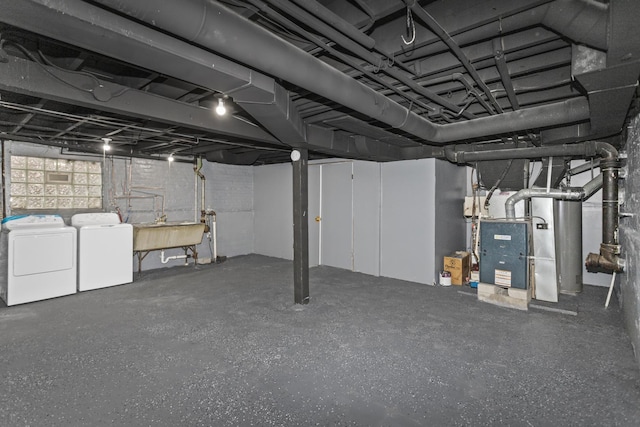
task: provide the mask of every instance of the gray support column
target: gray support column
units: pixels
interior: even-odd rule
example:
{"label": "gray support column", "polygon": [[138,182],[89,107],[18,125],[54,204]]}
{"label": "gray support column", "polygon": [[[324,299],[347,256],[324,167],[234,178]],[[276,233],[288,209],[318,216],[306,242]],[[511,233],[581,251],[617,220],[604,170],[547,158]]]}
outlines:
{"label": "gray support column", "polygon": [[303,149],[293,151],[291,156],[293,165],[293,216],[294,238],[294,300],[296,304],[307,304],[309,301],[309,262],[308,239],[308,150]]}

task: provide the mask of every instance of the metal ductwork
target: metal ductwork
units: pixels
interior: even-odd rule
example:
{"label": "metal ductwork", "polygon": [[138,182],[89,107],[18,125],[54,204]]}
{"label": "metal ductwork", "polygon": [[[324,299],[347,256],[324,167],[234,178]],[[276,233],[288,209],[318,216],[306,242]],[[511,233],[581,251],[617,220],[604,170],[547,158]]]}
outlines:
{"label": "metal ductwork", "polygon": [[240,154],[236,154],[225,150],[220,150],[218,151],[211,151],[205,153],[205,157],[207,161],[212,162],[227,164],[242,165],[250,165],[254,164],[257,160],[259,156],[259,152],[252,152]]}
{"label": "metal ductwork", "polygon": [[607,50],[608,46],[608,35],[609,5],[592,0],[557,0],[553,2],[543,6],[544,14],[541,20],[541,24],[559,33],[576,42],[582,43],[601,50]]}
{"label": "metal ductwork", "polygon": [[166,31],[186,40],[229,57],[237,61],[294,84],[377,120],[429,142],[439,144],[497,134],[509,133],[530,129],[578,122],[589,119],[589,108],[586,98],[576,98],[563,102],[462,122],[445,125],[437,125],[361,83],[218,3],[204,0],[190,0],[186,1],[162,0],[151,2],[144,0],[97,0],[96,2]]}
{"label": "metal ductwork", "polygon": [[581,201],[586,200],[601,188],[603,183],[602,174],[596,177],[580,188],[545,189],[543,188],[527,188],[520,190],[515,194],[508,198],[505,203],[506,219],[515,219],[515,204],[522,200],[534,198],[550,198],[560,200],[564,200]]}
{"label": "metal ductwork", "polygon": [[[501,149],[481,151],[468,151],[462,147],[456,146],[446,147],[443,151],[443,157],[454,163],[463,164],[479,161],[515,159],[534,159],[548,157],[577,157],[584,158],[601,157],[600,164],[602,179],[603,196],[602,219],[602,241],[599,254],[590,253],[585,262],[588,271],[622,272],[624,268],[624,260],[620,258],[620,248],[618,236],[618,178],[620,166],[617,149],[610,144],[599,141],[588,141],[584,143],[537,147]],[[578,190],[551,190],[548,194],[545,189],[538,191],[534,189],[527,189],[523,190],[522,196],[551,197],[566,200],[582,200],[586,194],[593,194],[597,189],[599,182],[595,179],[583,188]],[[516,214],[507,206],[507,216]],[[514,199],[511,204],[515,204],[518,199]]]}

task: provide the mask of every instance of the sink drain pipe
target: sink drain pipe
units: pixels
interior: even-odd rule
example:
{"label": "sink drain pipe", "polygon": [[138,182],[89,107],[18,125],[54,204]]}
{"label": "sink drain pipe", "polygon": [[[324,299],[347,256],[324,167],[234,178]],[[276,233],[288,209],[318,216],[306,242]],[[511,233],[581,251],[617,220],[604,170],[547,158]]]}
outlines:
{"label": "sink drain pipe", "polygon": [[188,265],[188,254],[180,255],[169,256],[165,258],[164,253],[164,249],[162,249],[160,255],[162,264],[165,264],[172,260],[183,259],[185,259],[185,265]]}

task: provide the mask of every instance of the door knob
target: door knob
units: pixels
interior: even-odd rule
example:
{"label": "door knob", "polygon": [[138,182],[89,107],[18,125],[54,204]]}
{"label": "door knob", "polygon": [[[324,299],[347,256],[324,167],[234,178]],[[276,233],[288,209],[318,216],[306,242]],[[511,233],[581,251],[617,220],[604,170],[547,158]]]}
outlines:
{"label": "door knob", "polygon": [[320,222],[321,221],[321,217],[320,216],[316,216],[315,219],[316,222]]}

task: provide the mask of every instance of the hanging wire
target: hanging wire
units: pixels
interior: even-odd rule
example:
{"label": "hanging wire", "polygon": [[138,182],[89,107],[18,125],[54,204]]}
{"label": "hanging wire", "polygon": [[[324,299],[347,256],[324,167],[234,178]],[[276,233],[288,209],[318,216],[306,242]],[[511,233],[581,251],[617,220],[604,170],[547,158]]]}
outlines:
{"label": "hanging wire", "polygon": [[411,38],[408,40],[405,39],[404,35],[400,35],[402,40],[405,45],[410,45],[415,41],[416,35],[415,23],[412,14],[411,8],[407,4],[407,13],[406,17],[407,29],[407,34]]}
{"label": "hanging wire", "polygon": [[512,165],[514,159],[509,159],[507,166],[505,168],[499,178],[492,187],[487,194],[485,199],[484,208],[488,209],[490,202],[490,200],[493,194],[499,187],[506,176],[508,172]]}

